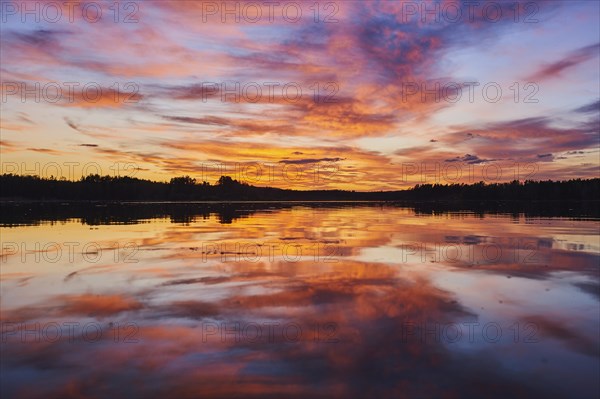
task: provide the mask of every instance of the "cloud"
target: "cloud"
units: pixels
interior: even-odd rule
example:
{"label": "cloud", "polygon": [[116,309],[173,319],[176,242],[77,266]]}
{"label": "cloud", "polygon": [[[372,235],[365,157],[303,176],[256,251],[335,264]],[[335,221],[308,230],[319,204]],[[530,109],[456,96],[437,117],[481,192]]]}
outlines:
{"label": "cloud", "polygon": [[59,312],[61,315],[81,315],[103,317],[117,314],[126,311],[137,310],[142,308],[142,304],[135,299],[120,295],[100,295],[83,294],[79,295],[66,295],[58,298],[63,304]]}
{"label": "cloud", "polygon": [[31,151],[45,154],[54,155],[64,155],[64,152],[58,150],[46,148],[27,148],[28,151]]}
{"label": "cloud", "polygon": [[263,135],[267,133],[282,134],[290,134],[297,131],[297,127],[285,120],[278,120],[275,118],[266,118],[262,115],[257,115],[252,118],[228,117],[207,116],[203,117],[171,116],[162,116],[164,119],[183,124],[204,126],[210,128],[212,132],[220,134],[224,136],[240,136]]}
{"label": "cloud", "polygon": [[73,107],[86,108],[117,108],[121,107],[134,106],[142,100],[144,96],[137,92],[137,85],[132,86],[130,91],[116,90],[110,87],[103,87],[96,85],[94,90],[74,90],[74,94],[72,98],[66,98],[57,104]]}
{"label": "cloud", "polygon": [[163,118],[171,121],[190,124],[211,125],[222,126],[226,126],[231,124],[230,120],[225,118],[221,117],[210,116],[202,118],[191,117],[177,116],[171,116],[165,115]]}
{"label": "cloud", "polygon": [[533,117],[527,118],[487,124],[478,127],[472,126],[467,127],[463,130],[458,130],[445,135],[443,140],[450,145],[463,146],[465,134],[470,138],[467,142],[472,151],[483,157],[491,159],[534,160],[538,159],[539,148],[543,148],[550,153],[557,153],[584,149],[598,146],[597,126],[600,119],[581,123],[572,123],[572,127],[560,127],[556,126],[554,117]]}
{"label": "cloud", "polygon": [[7,314],[7,319],[16,321],[25,320],[29,318],[82,316],[83,317],[104,317],[113,316],[123,312],[139,310],[143,307],[142,303],[130,296],[117,294],[111,295],[75,294],[71,295],[61,295],[49,298],[45,302],[33,307],[28,306],[21,308],[12,309]]}
{"label": "cloud", "polygon": [[11,31],[4,32],[7,36],[6,40],[11,41],[15,45],[27,46],[39,49],[41,51],[50,53],[59,50],[61,47],[60,42],[64,39],[65,35],[69,35],[71,33],[67,30],[49,29],[37,29],[37,30],[25,32]]}
{"label": "cloud", "polygon": [[279,161],[280,163],[289,164],[311,164],[323,162],[338,162],[344,160],[344,158],[322,158],[318,159],[310,159],[288,160],[283,160]]}
{"label": "cloud", "polygon": [[28,114],[24,112],[18,112],[17,115],[18,119],[23,122],[25,122],[32,125],[35,125],[35,121],[31,120]]}
{"label": "cloud", "polygon": [[600,113],[600,99],[596,101],[585,105],[580,107],[573,110],[573,112],[580,113],[596,113],[596,114]]}
{"label": "cloud", "polygon": [[13,143],[9,141],[4,140],[0,140],[0,146],[4,148],[13,148],[17,146]]}
{"label": "cloud", "polygon": [[596,43],[596,44],[583,47],[571,52],[561,59],[552,63],[545,65],[529,77],[530,80],[539,81],[560,77],[562,73],[584,62],[596,57],[600,54],[600,43]]}
{"label": "cloud", "polygon": [[454,158],[444,160],[446,161],[444,162],[463,162],[469,164],[478,164],[483,163],[491,161],[486,159],[481,159],[477,156],[475,155],[467,154],[462,157],[458,156]]}
{"label": "cloud", "polygon": [[79,126],[69,118],[68,117],[64,117],[63,119],[68,126],[72,128],[72,129],[83,133]]}

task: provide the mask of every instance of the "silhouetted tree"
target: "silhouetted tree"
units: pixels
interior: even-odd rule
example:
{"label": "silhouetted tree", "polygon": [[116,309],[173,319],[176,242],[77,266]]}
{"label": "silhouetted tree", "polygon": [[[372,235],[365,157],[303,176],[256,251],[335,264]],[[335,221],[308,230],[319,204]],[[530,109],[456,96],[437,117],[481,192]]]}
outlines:
{"label": "silhouetted tree", "polygon": [[37,200],[157,200],[161,201],[206,200],[241,200],[248,201],[269,200],[273,201],[294,200],[366,200],[389,201],[456,201],[460,202],[479,201],[597,201],[600,197],[600,179],[557,181],[533,181],[486,184],[482,182],[469,185],[460,183],[448,185],[436,184],[419,184],[411,189],[398,191],[363,192],[336,190],[310,190],[306,191],[290,190],[267,187],[255,187],[235,180],[229,176],[222,176],[214,186],[206,182],[199,183],[189,176],[175,177],[168,182],[159,182],[128,177],[101,176],[96,174],[83,177],[78,181],[70,181],[59,179],[25,175],[4,174],[0,176],[0,194],[2,198]]}

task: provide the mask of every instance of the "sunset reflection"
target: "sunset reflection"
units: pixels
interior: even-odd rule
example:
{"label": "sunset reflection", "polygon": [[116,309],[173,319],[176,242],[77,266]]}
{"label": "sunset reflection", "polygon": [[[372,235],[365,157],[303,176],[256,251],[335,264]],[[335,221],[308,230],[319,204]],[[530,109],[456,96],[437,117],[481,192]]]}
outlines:
{"label": "sunset reflection", "polygon": [[598,393],[593,376],[599,372],[597,220],[518,218],[497,214],[481,217],[470,214],[419,215],[410,209],[386,206],[325,208],[298,206],[282,209],[261,209],[225,224],[217,213],[179,223],[169,217],[148,219],[139,224],[86,224],[74,218],[62,223],[3,227],[2,302],[2,390],[11,397],[85,397],[108,396],[232,397],[241,392],[253,397],[506,397],[569,397],[573,393]]}

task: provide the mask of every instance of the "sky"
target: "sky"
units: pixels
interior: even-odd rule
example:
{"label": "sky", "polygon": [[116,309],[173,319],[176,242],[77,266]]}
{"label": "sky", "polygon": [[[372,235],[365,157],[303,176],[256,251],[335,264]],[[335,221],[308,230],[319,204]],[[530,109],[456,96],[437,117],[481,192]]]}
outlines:
{"label": "sky", "polygon": [[600,2],[594,1],[320,1],[277,1],[233,2],[180,0],[120,2],[0,1],[1,172],[78,179],[84,174],[120,175],[164,181],[184,175],[214,183],[221,174],[255,185],[300,189],[329,188],[370,191],[406,188],[413,184],[585,178],[597,177],[600,165]]}

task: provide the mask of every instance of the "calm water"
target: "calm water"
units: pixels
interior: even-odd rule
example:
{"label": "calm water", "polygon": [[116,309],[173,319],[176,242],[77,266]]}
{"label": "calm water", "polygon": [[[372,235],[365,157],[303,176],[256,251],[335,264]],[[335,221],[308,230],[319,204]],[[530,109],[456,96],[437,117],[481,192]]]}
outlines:
{"label": "calm water", "polygon": [[2,358],[1,387],[3,397],[211,397],[395,397],[524,397],[599,397],[600,354],[599,220],[449,212],[421,214],[407,208],[387,206],[236,206],[226,210],[137,212],[121,209],[119,217],[99,206],[93,215],[34,216],[24,211],[3,215],[1,279]]}

